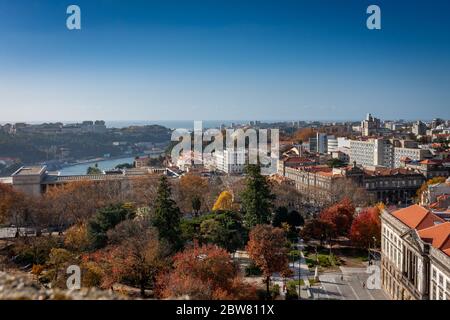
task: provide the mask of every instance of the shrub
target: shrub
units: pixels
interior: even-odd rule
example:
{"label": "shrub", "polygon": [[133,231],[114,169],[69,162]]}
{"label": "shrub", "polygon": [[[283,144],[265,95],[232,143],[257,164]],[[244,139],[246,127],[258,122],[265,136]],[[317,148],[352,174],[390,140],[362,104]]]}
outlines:
{"label": "shrub", "polygon": [[272,300],[275,300],[280,294],[280,286],[278,284],[274,284],[271,288],[271,292],[270,292]]}

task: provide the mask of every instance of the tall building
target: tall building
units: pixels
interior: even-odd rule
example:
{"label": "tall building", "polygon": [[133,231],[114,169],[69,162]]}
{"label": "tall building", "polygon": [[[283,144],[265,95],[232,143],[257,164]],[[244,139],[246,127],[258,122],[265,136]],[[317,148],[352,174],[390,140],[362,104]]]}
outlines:
{"label": "tall building", "polygon": [[416,136],[421,135],[425,135],[427,130],[427,128],[426,124],[421,121],[418,121],[414,123],[412,127],[412,133],[416,135]]}
{"label": "tall building", "polygon": [[379,127],[380,129],[380,120],[374,117],[369,113],[366,118],[366,119],[361,122],[361,128],[362,136],[369,136],[376,135],[378,132]]}
{"label": "tall building", "polygon": [[393,167],[393,146],[389,142],[389,141],[382,138],[375,138],[377,139],[359,140],[350,140],[350,161],[365,166],[378,166]]}
{"label": "tall building", "polygon": [[381,216],[382,223],[381,252],[381,281],[383,289],[394,299],[405,300],[450,300],[450,224],[428,210],[418,205],[415,205],[392,212],[384,211]]}
{"label": "tall building", "polygon": [[327,152],[330,153],[339,151],[338,143],[338,139],[334,136],[330,135],[332,136],[327,136]]}
{"label": "tall building", "polygon": [[430,151],[426,149],[421,149],[409,143],[409,141],[393,140],[382,138],[373,138],[365,140],[350,140],[350,161],[365,166],[384,166],[390,168],[398,168],[402,166],[402,161],[407,158],[410,160],[419,161],[432,157]]}
{"label": "tall building", "polygon": [[324,154],[328,152],[328,141],[327,134],[325,133],[317,133],[315,136],[309,139],[309,152],[313,153],[317,153]]}

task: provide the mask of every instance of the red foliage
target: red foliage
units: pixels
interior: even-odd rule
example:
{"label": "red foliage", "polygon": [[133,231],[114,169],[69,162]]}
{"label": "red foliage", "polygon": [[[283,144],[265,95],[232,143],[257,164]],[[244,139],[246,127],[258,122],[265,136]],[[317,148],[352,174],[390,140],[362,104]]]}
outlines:
{"label": "red foliage", "polygon": [[247,250],[251,258],[255,263],[263,272],[266,277],[271,275],[276,272],[282,273],[289,271],[288,262],[288,256],[287,239],[284,230],[280,228],[275,228],[269,225],[258,225],[252,229],[249,236],[249,241],[247,245]]}
{"label": "red foliage", "polygon": [[380,243],[381,231],[381,226],[380,213],[377,207],[364,209],[354,220],[351,227],[350,234],[350,238],[355,245],[366,248],[374,244],[374,236],[378,245]]}
{"label": "red foliage", "polygon": [[161,274],[158,282],[160,295],[165,298],[172,298],[184,296],[189,296],[190,299],[250,299],[255,298],[256,289],[251,286],[243,283],[242,279],[238,275],[238,268],[233,262],[229,254],[223,249],[210,244],[201,246],[196,245],[179,253],[174,256],[174,270],[169,274]]}
{"label": "red foliage", "polygon": [[348,198],[344,198],[342,201],[322,211],[320,215],[320,219],[331,224],[334,230],[333,230],[336,236],[348,236],[352,223],[355,210],[354,206]]}

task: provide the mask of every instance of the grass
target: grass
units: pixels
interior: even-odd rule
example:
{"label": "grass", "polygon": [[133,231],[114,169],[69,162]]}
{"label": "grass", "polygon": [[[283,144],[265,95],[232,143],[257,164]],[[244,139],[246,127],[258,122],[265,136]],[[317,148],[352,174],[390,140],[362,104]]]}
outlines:
{"label": "grass", "polygon": [[309,268],[312,268],[318,265],[319,267],[326,268],[336,267],[341,265],[341,261],[340,258],[333,254],[329,254],[319,253],[317,255],[317,260],[316,258],[316,254],[314,253],[310,253],[306,256],[305,261]]}
{"label": "grass", "polygon": [[[288,287],[294,287],[300,284],[300,286],[305,286],[305,284],[304,279],[299,279],[301,280],[296,279],[298,280],[289,280],[287,284]],[[317,282],[314,278],[310,278],[308,279],[311,286],[313,286],[319,283],[318,279]]]}

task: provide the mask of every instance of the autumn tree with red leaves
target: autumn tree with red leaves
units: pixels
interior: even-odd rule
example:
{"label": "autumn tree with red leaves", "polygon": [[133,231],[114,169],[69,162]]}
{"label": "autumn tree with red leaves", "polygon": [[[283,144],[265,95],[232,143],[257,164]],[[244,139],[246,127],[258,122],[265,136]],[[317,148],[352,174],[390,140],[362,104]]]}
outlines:
{"label": "autumn tree with red leaves", "polygon": [[174,298],[187,296],[191,299],[203,299],[207,300],[230,299],[256,299],[256,290],[253,286],[244,283],[240,276],[238,267],[232,260],[229,253],[223,249],[213,245],[209,244],[201,246],[196,245],[176,254],[173,259],[173,271],[169,274],[161,274],[159,281],[160,287],[160,296],[163,298]]}
{"label": "autumn tree with red leaves", "polygon": [[119,224],[112,230],[108,231],[109,246],[84,257],[84,262],[95,262],[103,271],[103,276],[101,280],[101,286],[106,289],[110,288],[116,283],[124,282],[139,287],[141,296],[145,297],[146,293],[145,290],[154,287],[157,274],[168,268],[168,260],[169,248],[163,242],[159,241],[157,230],[144,221],[134,220],[128,220]]}
{"label": "autumn tree with red leaves", "polygon": [[343,200],[336,204],[328,208],[321,212],[320,217],[319,215],[320,220],[330,223],[332,225],[335,236],[348,236],[352,224],[355,208],[351,201],[347,198],[344,198]]}
{"label": "autumn tree with red leaves", "polygon": [[357,215],[353,221],[350,231],[350,238],[353,244],[359,247],[366,248],[370,247],[375,241],[378,245],[380,243],[381,231],[381,227],[380,212],[377,207],[372,207],[374,208],[369,208],[362,211]]}
{"label": "autumn tree with red leaves", "polygon": [[269,297],[270,291],[270,279],[273,273],[280,273],[283,275],[288,275],[290,271],[289,267],[287,239],[284,230],[280,228],[276,228],[269,225],[258,225],[252,229],[249,236],[249,241],[247,245],[247,250],[250,257],[258,267],[262,270],[263,274],[266,278],[266,285],[267,297]]}

